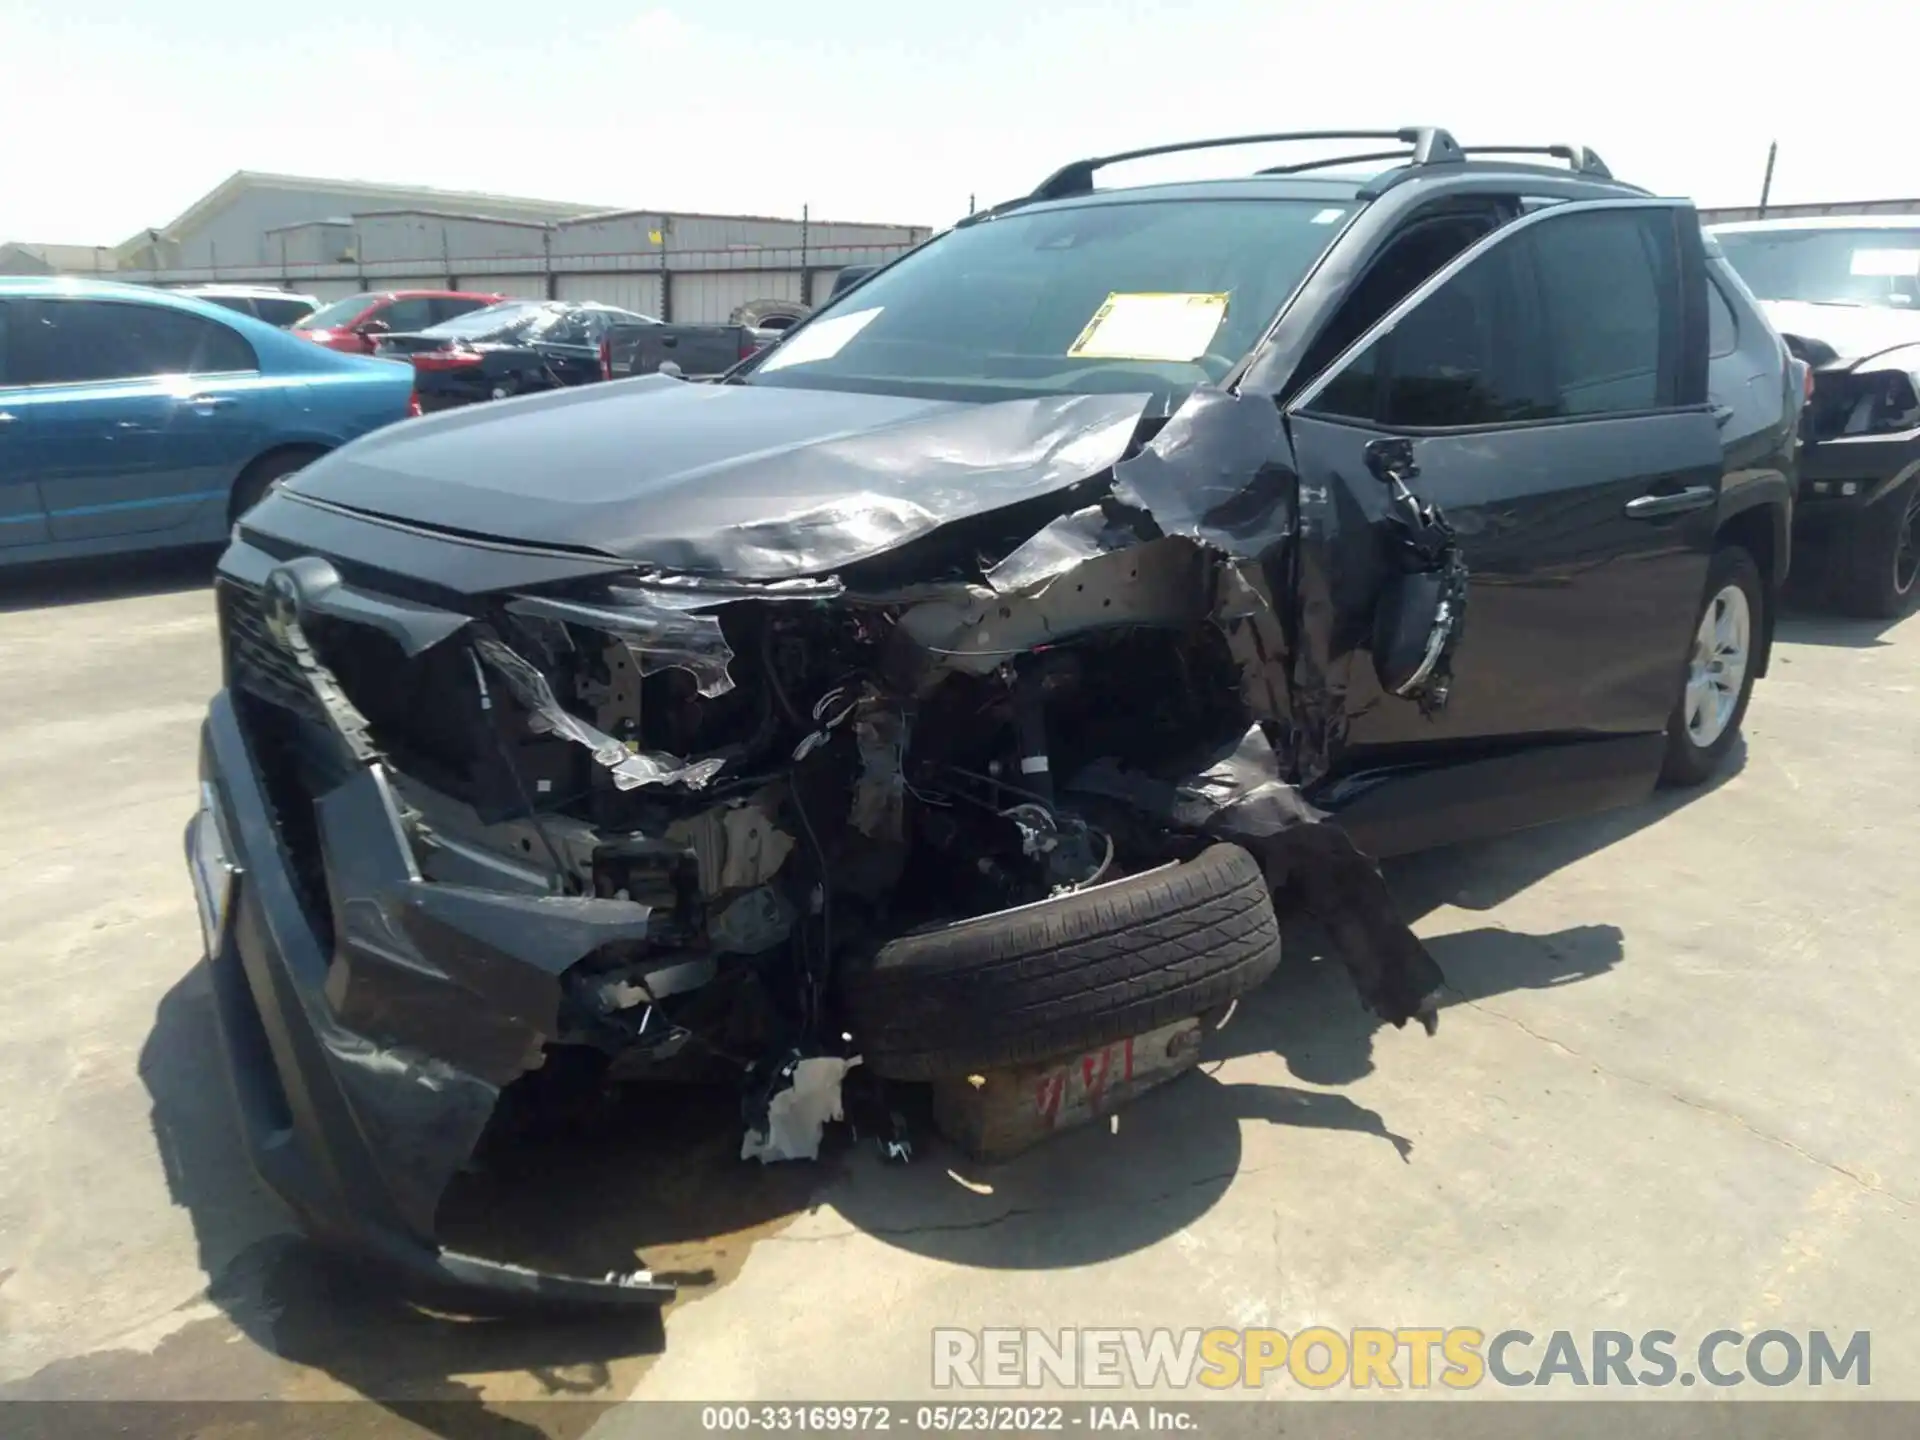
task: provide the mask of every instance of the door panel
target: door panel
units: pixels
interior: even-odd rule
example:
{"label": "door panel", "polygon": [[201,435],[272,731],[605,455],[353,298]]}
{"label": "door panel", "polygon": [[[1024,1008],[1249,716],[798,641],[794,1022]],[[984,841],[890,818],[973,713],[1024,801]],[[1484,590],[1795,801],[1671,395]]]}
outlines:
{"label": "door panel", "polygon": [[21,403],[22,393],[10,371],[8,339],[10,308],[6,301],[0,301],[0,549],[46,541],[49,531],[36,477],[29,461],[27,438],[30,411]]}
{"label": "door panel", "polygon": [[33,443],[54,539],[69,540],[172,530],[224,512],[234,480],[259,448],[278,394],[255,377],[179,377],[88,387],[56,387],[41,392],[33,406]]}
{"label": "door panel", "polygon": [[[1697,226],[1689,209],[1630,201],[1562,204],[1519,220],[1453,262],[1389,314],[1297,399],[1288,417],[1301,483],[1301,573],[1319,587],[1304,596],[1302,675],[1340,692],[1343,728],[1327,769],[1334,778],[1391,764],[1457,764],[1548,742],[1659,734],[1678,699],[1712,542],[1724,460],[1720,430],[1705,400],[1706,320]],[[1368,444],[1389,436],[1412,451],[1411,490],[1450,521],[1471,579],[1446,704],[1428,711],[1382,691],[1369,648],[1375,602],[1386,582],[1389,487],[1368,465]]]}
{"label": "door panel", "polygon": [[30,544],[47,540],[50,533],[30,452],[28,436],[32,413],[20,400],[20,394],[0,383],[0,548]]}
{"label": "door panel", "polygon": [[[1465,622],[1453,661],[1454,681],[1447,705],[1428,718],[1415,705],[1383,693],[1369,662],[1351,666],[1347,694],[1349,764],[1367,764],[1370,749],[1663,729],[1678,692],[1705,573],[1702,522],[1711,535],[1711,507],[1647,521],[1628,518],[1627,505],[1659,490],[1716,489],[1722,463],[1718,430],[1710,415],[1695,411],[1525,426],[1469,434],[1413,436],[1417,496],[1438,506],[1454,527],[1470,574]],[[1382,430],[1296,415],[1292,433],[1303,486],[1338,485],[1351,509],[1375,525],[1386,517],[1389,490],[1367,470],[1364,450]],[[1368,587],[1342,587],[1356,606],[1369,603]]]}

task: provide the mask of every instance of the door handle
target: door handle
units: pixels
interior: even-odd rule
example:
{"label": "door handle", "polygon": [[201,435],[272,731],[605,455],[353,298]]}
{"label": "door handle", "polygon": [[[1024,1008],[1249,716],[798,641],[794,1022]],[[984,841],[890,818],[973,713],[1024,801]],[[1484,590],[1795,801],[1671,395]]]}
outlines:
{"label": "door handle", "polygon": [[233,408],[238,405],[238,401],[232,397],[211,395],[195,395],[183,398],[179,403],[204,412],[208,412]]}
{"label": "door handle", "polygon": [[1706,508],[1716,503],[1717,495],[1714,486],[1690,486],[1676,492],[1643,495],[1627,503],[1625,510],[1626,517],[1641,520],[1664,518]]}
{"label": "door handle", "polygon": [[1735,414],[1734,408],[1726,405],[1715,405],[1711,412],[1716,425],[1723,428],[1728,424]]}
{"label": "door handle", "polygon": [[0,428],[3,428],[14,423],[18,417],[9,412],[0,411]]}

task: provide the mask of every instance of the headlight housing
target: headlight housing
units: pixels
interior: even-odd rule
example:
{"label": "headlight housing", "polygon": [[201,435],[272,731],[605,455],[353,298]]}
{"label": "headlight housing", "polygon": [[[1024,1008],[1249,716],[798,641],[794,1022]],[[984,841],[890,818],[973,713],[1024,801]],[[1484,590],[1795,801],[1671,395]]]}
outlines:
{"label": "headlight housing", "polygon": [[1806,413],[1806,431],[1808,439],[1819,441],[1843,437],[1888,434],[1920,428],[1920,378],[1902,369],[1820,374]]}

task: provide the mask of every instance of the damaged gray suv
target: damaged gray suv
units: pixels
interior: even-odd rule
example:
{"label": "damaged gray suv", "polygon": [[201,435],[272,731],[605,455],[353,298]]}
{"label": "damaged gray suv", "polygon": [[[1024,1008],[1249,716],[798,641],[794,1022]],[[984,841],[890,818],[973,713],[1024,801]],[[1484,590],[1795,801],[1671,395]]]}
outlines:
{"label": "damaged gray suv", "polygon": [[1433,1028],[1442,975],[1390,902],[1374,857],[1527,826],[1705,779],[1734,747],[1754,678],[1764,673],[1787,556],[1800,377],[1738,280],[1704,250],[1693,208],[1614,181],[1588,151],[1463,149],[1439,129],[1245,138],[1154,150],[1351,137],[1366,153],[1207,182],[1096,190],[1094,172],[1134,154],[1079,162],[854,283],[769,349],[713,384],[650,376],[405,422],[321,458],[243,517],[217,576],[226,680],[203,727],[202,807],[187,836],[227,1055],[255,1164],[312,1230],[478,1296],[657,1304],[671,1289],[647,1275],[552,1275],[449,1249],[435,1235],[442,1194],[522,1097],[571,1075],[593,1085],[716,1071],[739,1085],[751,1138],[810,1059],[886,1086],[1070,1054],[1225,1006],[1271,973],[1289,908],[1322,920],[1373,1013]]}

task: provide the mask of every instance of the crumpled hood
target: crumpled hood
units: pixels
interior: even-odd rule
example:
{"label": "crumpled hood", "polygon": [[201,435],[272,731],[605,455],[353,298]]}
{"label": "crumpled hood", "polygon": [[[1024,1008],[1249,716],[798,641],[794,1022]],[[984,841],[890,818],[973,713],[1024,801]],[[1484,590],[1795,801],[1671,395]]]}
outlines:
{"label": "crumpled hood", "polygon": [[317,461],[287,486],[294,494],[424,526],[535,545],[584,550],[684,573],[759,580],[822,573],[889,550],[951,522],[1068,488],[1109,468],[1124,456],[1150,400],[1146,395],[1066,395],[975,404],[793,388],[694,384],[660,376],[474,407],[392,425]]}
{"label": "crumpled hood", "polygon": [[1760,306],[1775,329],[1784,335],[1808,342],[1804,356],[1817,370],[1844,369],[1889,350],[1920,343],[1920,313],[1891,307],[1818,304],[1798,301],[1761,300]]}

